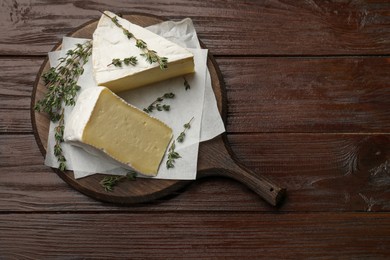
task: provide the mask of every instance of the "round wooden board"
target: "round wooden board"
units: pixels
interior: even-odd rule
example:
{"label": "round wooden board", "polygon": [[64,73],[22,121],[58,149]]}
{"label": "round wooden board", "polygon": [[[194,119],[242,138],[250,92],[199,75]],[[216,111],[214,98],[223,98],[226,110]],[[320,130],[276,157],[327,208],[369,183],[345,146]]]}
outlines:
{"label": "round wooden board", "polygon": [[[190,183],[190,181],[147,179],[139,178],[135,181],[128,181],[122,182],[111,192],[106,192],[99,183],[105,175],[97,174],[81,179],[75,179],[72,171],[63,172],[53,168],[58,175],[73,188],[95,199],[103,201],[124,204],[139,203],[153,200],[168,195]],[[44,156],[46,153],[47,141],[50,122],[46,114],[36,112],[33,108],[37,100],[43,99],[46,89],[40,76],[50,68],[47,58],[42,65],[36,79],[32,95],[31,110],[32,123],[36,139],[39,147]],[[212,85],[217,101],[219,110],[224,120],[226,116],[226,102],[225,93],[221,79],[221,75],[213,57],[209,54],[207,64],[211,75]],[[127,20],[144,27],[159,23],[163,21],[161,18],[149,15],[135,13],[122,16]],[[92,35],[97,25],[98,19],[83,25],[67,36],[83,38],[92,38]],[[206,170],[216,168],[210,161],[215,161],[205,156],[200,156],[198,162],[198,168],[202,174],[207,175]],[[213,140],[200,144],[200,152],[205,153],[210,147],[223,146],[223,151],[225,146],[222,136],[218,137]],[[61,43],[58,43],[52,50],[60,48]],[[231,157],[226,152],[224,156]]]}

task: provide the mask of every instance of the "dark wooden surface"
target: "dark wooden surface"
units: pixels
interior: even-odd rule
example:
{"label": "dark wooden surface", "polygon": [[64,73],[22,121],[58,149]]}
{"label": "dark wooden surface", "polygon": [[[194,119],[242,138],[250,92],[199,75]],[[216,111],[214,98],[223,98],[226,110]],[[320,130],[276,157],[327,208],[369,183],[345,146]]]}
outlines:
{"label": "dark wooden surface", "polygon": [[[285,196],[286,189],[279,186],[270,179],[265,176],[239,165],[234,155],[230,152],[231,148],[227,142],[226,135],[223,134],[213,139],[200,144],[200,155],[197,161],[197,178],[202,178],[214,176],[232,178],[244,184],[273,206],[280,205]],[[64,181],[77,190],[93,198],[106,202],[129,205],[129,204],[149,202],[169,195],[178,190],[188,186],[189,181],[175,180],[160,180],[145,178],[139,178],[138,181],[130,182],[122,182],[109,193],[102,188],[100,183],[104,176],[98,174],[80,179],[75,179],[72,171],[61,171],[53,169]],[[50,121],[47,114],[39,112],[34,110],[36,103],[40,100],[44,98],[44,93],[47,93],[47,88],[41,76],[48,71],[50,67],[48,60],[44,61],[37,75],[32,92],[31,103],[31,118],[33,130],[42,155],[46,155]],[[209,71],[211,84],[215,97],[219,111],[223,120],[226,121],[226,113],[227,108],[226,103],[226,90],[223,83],[223,79],[217,64],[211,53],[208,54],[207,65]],[[142,14],[123,14],[122,17],[133,23],[144,27],[163,22],[164,20],[152,15]],[[68,36],[91,39],[99,20],[95,19],[88,22],[71,32]],[[60,41],[53,49],[57,50],[61,43]],[[213,156],[203,156],[208,154],[213,154]]]}
{"label": "dark wooden surface", "polygon": [[[307,258],[330,259],[388,259],[390,254],[390,87],[390,3],[386,1],[179,1],[66,1],[2,0],[0,6],[0,158],[0,258],[11,259],[74,258],[144,258],[169,259],[182,258],[205,259],[271,259],[298,259]],[[285,203],[277,208],[271,207],[246,187],[232,180],[220,178],[202,179],[166,198],[129,207],[120,207],[95,201],[72,189],[43,164],[43,158],[34,139],[29,110],[34,79],[47,53],[61,37],[85,22],[98,16],[97,10],[109,9],[115,12],[142,12],[174,19],[191,17],[200,37],[214,55],[224,78],[227,90],[227,135],[230,146],[240,162],[250,169],[273,178],[290,190]]]}

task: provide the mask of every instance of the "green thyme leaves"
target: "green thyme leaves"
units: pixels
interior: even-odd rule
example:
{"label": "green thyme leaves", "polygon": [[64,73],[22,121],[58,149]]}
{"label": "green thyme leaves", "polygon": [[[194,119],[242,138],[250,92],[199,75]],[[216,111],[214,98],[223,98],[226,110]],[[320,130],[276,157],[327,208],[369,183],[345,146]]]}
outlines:
{"label": "green thyme leaves", "polygon": [[138,62],[137,58],[134,56],[130,56],[132,57],[125,58],[121,60],[121,59],[116,58],[112,59],[112,61],[111,63],[106,66],[108,66],[112,65],[116,67],[122,67],[124,65],[130,65],[135,66]]}
{"label": "green thyme leaves", "polygon": [[158,56],[156,52],[152,50],[147,50],[145,49],[144,53],[140,55],[146,58],[146,62],[147,60],[150,64],[154,63],[158,63],[161,70],[167,69],[168,67],[168,58],[164,57],[162,57]]}
{"label": "green thyme leaves", "polygon": [[116,176],[118,175],[111,176],[107,176],[103,178],[100,182],[100,185],[104,188],[106,192],[111,192],[115,189],[113,188],[118,185],[118,183],[124,180],[136,180],[137,173],[134,171],[130,171],[124,176]]}
{"label": "green thyme leaves", "polygon": [[186,91],[190,89],[191,87],[189,83],[185,77],[183,77],[184,81],[184,86]]}
{"label": "green thyme leaves", "polygon": [[118,20],[116,16],[114,17],[110,17],[103,12],[104,15],[108,16],[115,25],[121,28],[123,27],[120,25]]}
{"label": "green thyme leaves", "polygon": [[[168,150],[168,157],[166,163],[167,170],[168,169],[174,168],[176,159],[182,158],[181,157],[181,155],[177,152],[175,151],[176,147],[176,144],[174,139],[171,145]],[[190,129],[191,128],[191,124],[194,118],[193,116],[189,121],[189,122],[184,124],[183,126],[184,128],[183,130],[176,139],[177,142],[182,143],[183,143],[186,136],[186,131]]]}
{"label": "green thyme leaves", "polygon": [[59,169],[63,171],[66,169],[66,160],[63,154],[61,143],[63,142],[64,122],[64,110],[63,105],[68,106],[72,106],[76,103],[75,98],[80,88],[77,84],[78,79],[84,72],[83,66],[88,60],[92,51],[92,41],[88,41],[83,44],[77,44],[75,48],[71,50],[68,50],[65,56],[59,59],[59,63],[56,67],[52,67],[46,72],[42,76],[43,81],[48,91],[43,98],[36,103],[34,107],[36,111],[47,113],[52,122],[59,122],[55,129],[55,138],[54,155],[56,156],[59,163]]}
{"label": "green thyme leaves", "polygon": [[169,93],[165,93],[163,96],[159,97],[146,108],[143,109],[144,112],[149,113],[150,113],[156,110],[159,111],[170,111],[170,105],[165,104],[161,103],[165,100],[163,99],[173,99],[175,96],[175,94],[171,92]]}
{"label": "green thyme leaves", "polygon": [[60,113],[60,117],[57,125],[54,130],[55,130],[54,137],[55,137],[54,154],[56,156],[59,163],[59,169],[62,171],[66,170],[66,160],[64,155],[63,154],[61,143],[65,140],[63,139],[64,129],[64,108],[62,108]]}
{"label": "green thyme leaves", "polygon": [[[140,39],[136,39],[136,47],[140,48],[141,49],[145,49],[147,48],[147,44],[142,40]],[[134,39],[134,36],[133,37]]]}
{"label": "green thyme leaves", "polygon": [[120,28],[129,40],[134,38],[135,42],[135,46],[141,50],[142,52],[141,56],[143,56],[146,60],[148,62],[151,64],[155,63],[159,64],[160,70],[164,70],[168,68],[168,58],[166,57],[160,57],[156,52],[156,51],[149,49],[147,43],[141,39],[140,39],[136,37],[129,31],[120,24],[119,21],[116,16],[112,17],[107,14],[103,12],[102,13],[110,19],[116,26]]}
{"label": "green thyme leaves", "polygon": [[195,118],[193,116],[190,121],[187,123],[183,125],[184,129],[179,135],[176,140],[180,143],[183,143],[186,135],[186,132],[189,128],[190,130],[192,120]]}
{"label": "green thyme leaves", "polygon": [[166,165],[167,169],[174,168],[174,166],[175,160],[181,158],[181,156],[175,151],[176,145],[175,146],[175,141],[173,141],[168,151],[168,159],[166,163]]}

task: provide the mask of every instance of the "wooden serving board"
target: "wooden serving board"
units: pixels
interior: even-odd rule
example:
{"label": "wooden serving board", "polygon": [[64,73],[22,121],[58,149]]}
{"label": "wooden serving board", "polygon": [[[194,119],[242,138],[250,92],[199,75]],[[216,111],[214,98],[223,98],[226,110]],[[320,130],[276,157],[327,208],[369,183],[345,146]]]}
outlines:
{"label": "wooden serving board", "polygon": [[[243,166],[236,162],[227,142],[224,134],[209,141],[201,143],[199,148],[198,169],[197,179],[210,176],[222,176],[232,178],[246,185],[272,205],[276,205],[280,203],[285,193],[285,189],[279,187],[263,176],[247,169]],[[112,192],[106,192],[99,183],[105,175],[97,174],[81,179],[75,179],[72,171],[67,171],[63,172],[53,168],[58,175],[73,188],[91,197],[102,201],[115,203],[126,204],[139,203],[149,201],[166,196],[190,183],[190,181],[166,180],[137,178],[137,181],[126,181],[119,183]],[[50,122],[46,114],[34,111],[33,107],[37,101],[43,98],[46,89],[41,78],[42,74],[49,69],[49,63],[47,58],[42,65],[36,79],[32,95],[31,110],[32,124],[36,140],[43,155],[46,154],[47,141]],[[219,110],[225,122],[226,120],[226,94],[223,86],[223,82],[217,65],[213,57],[209,54],[207,64],[211,75],[212,85],[217,101]],[[161,18],[143,14],[136,14],[135,13],[122,16],[127,20],[144,27],[159,23],[163,21]],[[97,25],[98,20],[94,20],[81,26],[68,36],[83,38],[92,38],[92,35]],[[58,43],[52,50],[58,49],[61,43]]]}

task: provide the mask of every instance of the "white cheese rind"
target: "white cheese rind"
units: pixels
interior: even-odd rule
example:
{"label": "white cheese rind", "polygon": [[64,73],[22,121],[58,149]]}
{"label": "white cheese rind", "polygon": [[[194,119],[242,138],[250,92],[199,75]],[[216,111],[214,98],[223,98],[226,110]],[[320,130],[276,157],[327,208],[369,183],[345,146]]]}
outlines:
{"label": "white cheese rind", "polygon": [[[147,75],[146,71],[160,67],[157,63],[150,64],[144,57],[139,55],[143,53],[139,48],[135,46],[135,39],[128,39],[121,29],[114,24],[109,17],[103,14],[93,35],[93,42],[92,59],[94,75],[97,84],[105,86],[116,92],[126,90],[119,86],[112,86],[117,79],[129,78],[126,83],[121,83],[121,85],[127,84],[129,88],[138,87],[146,83],[147,84],[163,80],[168,78],[190,73],[194,71],[193,54],[186,49],[162,37],[128,21],[119,17],[113,13],[106,11],[105,13],[111,17],[117,17],[120,24],[132,33],[136,38],[141,39],[146,42],[149,49],[156,51],[159,56],[168,58],[168,69],[154,78],[151,74]],[[136,56],[138,61],[136,66],[131,65],[120,67],[116,67],[112,65],[108,66],[114,58],[124,59],[131,56]],[[145,72],[145,76],[141,81],[139,76],[138,81],[141,85],[131,80],[131,76],[136,76]]]}
{"label": "white cheese rind", "polygon": [[75,106],[69,118],[67,118],[64,131],[64,140],[70,142],[78,142],[78,143],[82,142],[82,137],[84,129],[90,118],[93,110],[101,92],[104,90],[104,87],[92,87],[82,91],[78,98]]}

